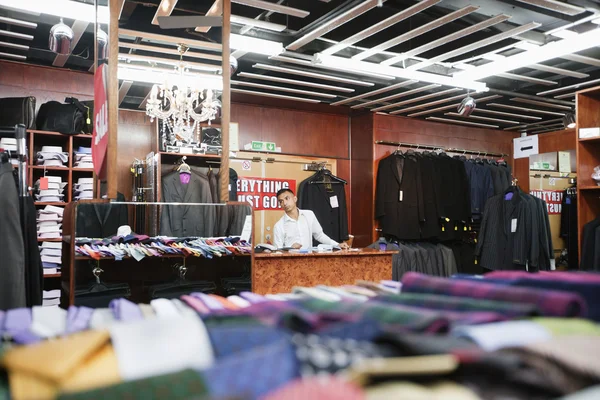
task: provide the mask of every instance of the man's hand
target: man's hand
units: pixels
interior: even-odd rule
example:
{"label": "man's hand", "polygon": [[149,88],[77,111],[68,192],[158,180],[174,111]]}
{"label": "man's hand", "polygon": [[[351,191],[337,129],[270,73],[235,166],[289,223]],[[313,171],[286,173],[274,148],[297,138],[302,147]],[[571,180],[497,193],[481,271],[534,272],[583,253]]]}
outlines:
{"label": "man's hand", "polygon": [[294,249],[301,249],[302,245],[298,243],[294,243],[291,247]]}
{"label": "man's hand", "polygon": [[343,242],[342,242],[340,243],[339,244],[340,248],[344,250],[350,249],[349,248],[349,247],[347,243]]}

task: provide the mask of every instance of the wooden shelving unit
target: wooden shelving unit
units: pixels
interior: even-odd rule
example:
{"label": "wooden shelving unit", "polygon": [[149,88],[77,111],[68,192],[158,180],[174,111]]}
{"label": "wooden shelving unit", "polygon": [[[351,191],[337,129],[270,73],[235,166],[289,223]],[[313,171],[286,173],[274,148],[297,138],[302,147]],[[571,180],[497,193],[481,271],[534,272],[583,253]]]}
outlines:
{"label": "wooden shelving unit", "polygon": [[[35,130],[28,130],[28,149],[29,153],[28,178],[29,185],[33,186],[38,179],[48,173],[51,175],[60,175],[66,184],[64,194],[64,202],[34,202],[36,208],[42,208],[49,205],[54,206],[63,207],[69,202],[74,200],[73,190],[73,186],[77,178],[82,177],[93,177],[93,169],[81,168],[74,168],[74,151],[78,146],[91,147],[91,143],[92,135],[83,134],[73,135],[66,135],[58,132]],[[69,159],[68,164],[64,167],[47,167],[35,165],[36,154],[44,145],[57,146],[61,146],[65,152],[69,153]],[[51,239],[38,239],[38,242],[61,242],[61,238]],[[44,279],[56,278],[60,278],[61,273],[44,275]]]}
{"label": "wooden shelving unit", "polygon": [[583,230],[584,225],[591,221],[600,215],[600,188],[591,177],[594,168],[600,164],[600,137],[588,138],[579,139],[579,129],[586,128],[600,127],[600,86],[588,89],[577,92],[576,99],[578,143],[577,148],[578,205],[578,217],[579,249],[580,255],[582,250]]}

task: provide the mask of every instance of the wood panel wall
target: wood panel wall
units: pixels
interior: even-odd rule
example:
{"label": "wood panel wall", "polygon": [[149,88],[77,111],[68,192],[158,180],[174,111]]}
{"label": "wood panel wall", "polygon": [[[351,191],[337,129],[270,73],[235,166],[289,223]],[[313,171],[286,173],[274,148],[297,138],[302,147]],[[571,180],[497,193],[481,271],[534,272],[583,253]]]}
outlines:
{"label": "wood panel wall", "polygon": [[[355,208],[353,219],[353,232],[357,246],[365,246],[377,239],[376,224],[373,211],[376,172],[379,160],[396,150],[392,146],[375,145],[375,141],[380,140],[440,146],[444,148],[450,147],[508,154],[507,161],[511,163],[513,133],[493,130],[459,126],[425,121],[403,117],[375,114],[368,114],[363,116],[352,117],[351,147],[352,160],[352,171],[357,173],[352,175],[352,193],[356,192],[357,196],[353,196],[353,201]],[[372,134],[368,134],[368,125],[372,125]],[[367,173],[361,173],[363,168],[369,168]],[[362,196],[360,201],[357,197]],[[371,166],[367,167],[368,162]]]}
{"label": "wood panel wall", "polygon": [[[576,129],[567,129],[553,132],[538,134],[539,148],[539,154],[551,152],[571,150],[575,150],[577,146],[577,142]],[[529,158],[522,158],[514,160],[513,176],[518,179],[518,184],[524,192],[529,193],[530,188],[529,167],[530,165]]]}
{"label": "wood panel wall", "polygon": [[54,68],[30,65],[7,61],[0,61],[0,97],[17,97],[36,96],[36,112],[42,104],[51,100],[64,102],[65,97],[75,97],[81,100],[92,100],[94,91],[93,75],[88,73]]}

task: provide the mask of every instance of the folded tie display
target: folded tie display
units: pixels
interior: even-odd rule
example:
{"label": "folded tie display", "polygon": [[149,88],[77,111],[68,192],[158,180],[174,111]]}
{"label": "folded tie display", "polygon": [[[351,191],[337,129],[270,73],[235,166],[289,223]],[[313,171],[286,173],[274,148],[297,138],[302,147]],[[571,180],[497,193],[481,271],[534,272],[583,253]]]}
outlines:
{"label": "folded tie display", "polygon": [[[24,308],[0,312],[0,337],[12,344],[0,349],[0,368],[6,371],[9,397],[17,400],[76,399],[258,399],[374,399],[403,398],[493,399],[508,398],[519,400],[558,398],[600,384],[600,328],[592,321],[576,318],[530,317],[537,314],[569,314],[599,307],[570,290],[556,291],[508,286],[506,282],[488,283],[491,278],[433,278],[407,272],[401,287],[384,282],[357,281],[354,285],[298,287],[291,293],[264,295],[248,292],[226,298],[215,294],[193,293],[177,299],[156,299],[147,304],[137,304],[125,299],[114,299],[106,309],[72,306],[67,310],[45,307]],[[133,234],[112,238],[116,245],[148,245],[159,243],[167,248],[185,249],[198,238],[176,241]],[[530,279],[551,281],[552,277],[530,274]],[[578,274],[567,274],[563,280],[572,282]],[[55,296],[57,292],[47,291],[45,297]],[[0,369],[0,394],[3,383]]]}

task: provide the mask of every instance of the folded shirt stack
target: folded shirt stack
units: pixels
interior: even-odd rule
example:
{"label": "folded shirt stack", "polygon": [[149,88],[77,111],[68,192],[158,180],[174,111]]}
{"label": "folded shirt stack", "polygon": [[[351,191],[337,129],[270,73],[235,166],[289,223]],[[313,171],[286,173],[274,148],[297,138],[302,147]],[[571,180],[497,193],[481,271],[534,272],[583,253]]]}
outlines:
{"label": "folded shirt stack", "polygon": [[17,143],[15,138],[1,138],[0,141],[0,149],[2,149],[9,154],[11,164],[14,165],[18,165],[17,152]]}
{"label": "folded shirt stack", "polygon": [[36,157],[36,164],[39,165],[49,167],[68,167],[65,165],[68,161],[69,154],[66,152],[64,152],[62,146],[43,146],[41,151],[37,152]]}
{"label": "folded shirt stack", "polygon": [[91,151],[91,147],[84,147],[80,146],[77,150],[74,151],[74,160],[75,162],[73,166],[75,168],[93,168],[93,163]]}
{"label": "folded shirt stack", "polygon": [[36,194],[36,201],[41,202],[64,202],[64,189],[68,183],[62,181],[62,177],[58,176],[53,176],[47,175],[45,176],[48,180],[47,188],[43,189],[40,188],[40,184],[40,180],[36,181],[36,188],[39,188]]}
{"label": "folded shirt stack", "polygon": [[43,301],[42,306],[45,307],[53,306],[55,307],[59,305],[60,303],[60,289],[56,289],[54,290],[47,290],[49,291],[44,290],[43,293]]}
{"label": "folded shirt stack", "polygon": [[40,252],[44,274],[45,275],[50,275],[58,273],[61,271],[62,261],[62,242],[43,242],[40,248]]}
{"label": "folded shirt stack", "polygon": [[79,178],[77,184],[74,184],[75,200],[88,199],[93,199],[94,182],[94,178]]}
{"label": "folded shirt stack", "polygon": [[[39,210],[37,219],[38,239],[62,238],[62,221],[64,209],[60,207],[47,205],[43,210]],[[41,262],[45,262],[43,258]],[[54,261],[46,261],[50,263]]]}

